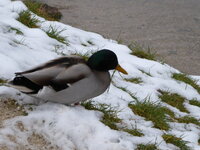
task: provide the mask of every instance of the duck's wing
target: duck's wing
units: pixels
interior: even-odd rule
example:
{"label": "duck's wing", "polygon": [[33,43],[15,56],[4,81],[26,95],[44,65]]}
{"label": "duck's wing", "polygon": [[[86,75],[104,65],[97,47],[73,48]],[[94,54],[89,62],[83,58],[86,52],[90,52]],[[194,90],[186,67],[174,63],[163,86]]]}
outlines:
{"label": "duck's wing", "polygon": [[29,73],[31,73],[45,69],[53,67],[63,67],[68,68],[68,67],[73,65],[75,64],[82,63],[86,63],[84,59],[82,57],[76,56],[71,56],[67,57],[62,57],[52,60],[50,60],[50,61],[38,66],[28,70],[21,72],[17,72],[14,74],[18,75],[21,75]]}
{"label": "duck's wing", "polygon": [[80,63],[75,65],[74,65],[66,69],[59,73],[56,77],[52,79],[52,83],[53,82],[58,84],[59,83],[66,83],[73,84],[73,83],[78,81],[85,77],[90,75],[91,71],[91,70],[86,64]]}
{"label": "duck's wing", "polygon": [[59,91],[64,89],[68,87],[69,86],[73,86],[74,83],[76,83],[81,80],[85,78],[87,78],[91,75],[92,71],[91,70],[86,64],[80,63],[78,64],[76,64],[66,69],[61,72],[55,77],[50,81],[50,85],[55,89],[53,90]]}
{"label": "duck's wing", "polygon": [[[67,74],[67,72],[72,75],[68,75],[69,80],[74,80],[79,79],[77,76],[83,77],[83,75],[79,75],[71,69],[69,68],[73,68],[74,65],[82,64],[86,65],[86,63],[84,59],[80,57],[74,56],[70,56],[72,57],[63,57],[56,59],[50,61],[46,63],[26,71],[22,72],[18,72],[17,71],[16,76],[13,81],[14,81],[13,84],[16,85],[24,86],[30,88],[34,87],[33,86],[33,85],[38,87],[39,88],[34,88],[32,89],[37,89],[34,91],[38,91],[41,87],[50,85],[51,86],[56,90],[60,90],[67,87],[67,84],[62,82],[62,83],[58,81],[59,80],[62,78],[62,74]],[[59,77],[58,80],[57,79],[57,77]],[[70,72],[74,72],[72,73],[70,73]]]}

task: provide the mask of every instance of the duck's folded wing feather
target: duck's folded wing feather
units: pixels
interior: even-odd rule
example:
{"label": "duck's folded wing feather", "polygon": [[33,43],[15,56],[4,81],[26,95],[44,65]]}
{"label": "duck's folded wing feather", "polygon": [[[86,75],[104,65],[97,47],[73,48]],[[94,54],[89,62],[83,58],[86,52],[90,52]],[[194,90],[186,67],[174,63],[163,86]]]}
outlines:
{"label": "duck's folded wing feather", "polygon": [[63,84],[67,83],[68,84],[72,84],[79,81],[80,80],[84,78],[86,78],[91,74],[91,70],[86,64],[80,63],[81,64],[77,64],[70,67],[66,69],[61,72],[53,79],[52,80],[51,82],[54,83],[59,84]]}
{"label": "duck's folded wing feather", "polygon": [[64,70],[64,68],[60,67],[52,67],[48,68],[44,68],[40,70],[36,70],[38,71],[28,73],[22,74],[21,75],[30,80],[34,83],[42,86],[49,85],[52,79],[56,77],[58,74]]}
{"label": "duck's folded wing feather", "polygon": [[50,61],[46,63],[31,69],[23,72],[17,72],[16,75],[21,75],[27,78],[33,82],[39,85],[49,85],[53,79],[55,79],[57,76],[58,75],[64,71],[64,72],[73,66],[73,65],[78,64],[85,64],[85,60],[84,59],[80,57],[75,56],[73,57],[63,57],[56,59]]}
{"label": "duck's folded wing feather", "polygon": [[66,68],[72,65],[80,63],[86,63],[84,59],[78,56],[71,56],[67,57],[61,57],[47,62],[43,64],[28,70],[21,72],[17,72],[14,74],[19,75],[30,73],[41,70],[45,68],[48,68],[56,66],[64,67]]}

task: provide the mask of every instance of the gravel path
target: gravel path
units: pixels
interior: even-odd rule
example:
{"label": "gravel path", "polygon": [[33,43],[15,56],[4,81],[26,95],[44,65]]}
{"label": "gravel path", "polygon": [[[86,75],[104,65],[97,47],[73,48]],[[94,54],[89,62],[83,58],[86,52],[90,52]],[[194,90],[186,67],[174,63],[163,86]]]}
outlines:
{"label": "gravel path", "polygon": [[136,41],[145,46],[149,46],[157,51],[164,61],[169,64],[185,73],[196,75],[200,75],[200,4],[200,0],[55,0],[40,0],[50,5],[58,7],[64,16],[61,21],[72,26],[86,30],[99,33],[108,38],[117,40],[121,40],[126,44]]}

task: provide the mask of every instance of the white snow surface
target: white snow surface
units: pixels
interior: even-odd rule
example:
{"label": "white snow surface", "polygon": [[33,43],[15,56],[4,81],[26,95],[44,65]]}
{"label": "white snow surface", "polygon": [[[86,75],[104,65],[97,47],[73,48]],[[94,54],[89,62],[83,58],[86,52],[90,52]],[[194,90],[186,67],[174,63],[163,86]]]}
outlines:
{"label": "white snow surface", "polygon": [[[132,51],[125,45],[118,44],[116,41],[104,38],[98,34],[81,30],[55,21],[47,21],[41,17],[37,17],[41,20],[39,28],[29,28],[16,20],[20,11],[27,9],[25,5],[20,1],[0,0],[0,79],[12,80],[15,72],[23,71],[47,61],[61,56],[62,52],[67,55],[77,53],[85,54],[103,49],[109,49],[116,53],[118,57],[120,65],[127,70],[128,75],[122,75],[115,73],[113,79],[114,83],[119,87],[123,87],[135,95],[140,101],[144,101],[148,97],[151,101],[158,102],[172,110],[178,116],[185,116],[186,114],[171,106],[160,101],[157,91],[160,89],[179,94],[189,100],[194,99],[200,101],[200,95],[192,86],[188,85],[183,82],[177,81],[171,78],[173,73],[180,73],[179,71],[166,64],[139,58],[129,54]],[[171,144],[167,144],[162,138],[162,134],[167,133],[173,134],[188,142],[187,145],[192,149],[199,150],[198,140],[200,137],[200,130],[198,126],[193,124],[176,123],[170,122],[170,131],[163,131],[153,127],[153,123],[140,116],[134,114],[127,105],[134,100],[130,95],[111,84],[110,89],[98,97],[91,99],[95,102],[100,103],[110,104],[114,107],[117,106],[120,111],[118,115],[123,121],[119,126],[123,126],[130,128],[133,126],[141,130],[144,136],[140,137],[134,136],[122,131],[117,131],[111,129],[100,121],[103,114],[97,111],[90,111],[81,106],[68,106],[56,103],[42,102],[35,106],[33,110],[28,112],[28,116],[20,116],[4,121],[4,127],[0,129],[0,144],[5,144],[11,149],[15,149],[17,144],[28,145],[28,137],[33,133],[37,133],[41,135],[53,145],[57,145],[61,150],[132,150],[136,148],[138,144],[145,144],[156,143],[158,148],[162,150],[168,150],[178,148]],[[4,86],[0,86],[0,93],[1,97],[7,97],[15,99],[21,104],[38,103],[38,100],[19,92],[18,90]],[[51,26],[60,29],[65,29],[61,34],[69,43],[69,45],[63,44],[54,39],[48,37],[44,30],[47,30]],[[192,116],[199,120],[200,118],[200,108],[185,102],[186,107]],[[137,77],[141,78],[143,82],[140,84],[136,84],[123,80],[123,78],[135,78]],[[21,121],[26,129],[22,131],[15,125]],[[17,137],[15,142],[8,139],[8,134]],[[21,31],[23,35],[18,34],[10,28],[15,28]],[[142,72],[143,71],[151,74],[151,77]],[[200,79],[200,76],[195,76],[194,79]],[[88,43],[90,40],[93,44]]]}

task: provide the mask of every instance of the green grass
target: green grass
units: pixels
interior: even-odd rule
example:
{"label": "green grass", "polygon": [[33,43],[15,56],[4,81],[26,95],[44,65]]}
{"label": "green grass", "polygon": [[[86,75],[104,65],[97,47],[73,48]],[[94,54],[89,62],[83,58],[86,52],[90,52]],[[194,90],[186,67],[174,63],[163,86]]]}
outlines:
{"label": "green grass", "polygon": [[45,31],[48,36],[55,39],[60,42],[64,44],[69,45],[65,38],[66,37],[61,36],[60,34],[64,31],[66,30],[64,29],[58,30],[60,29],[52,26],[49,26],[49,29]]}
{"label": "green grass", "polygon": [[57,54],[63,56],[64,56],[68,55],[63,52],[64,46],[62,45],[56,44],[58,45],[54,45],[54,50],[53,51]]}
{"label": "green grass", "polygon": [[123,129],[122,131],[126,132],[134,136],[139,136],[140,137],[145,135],[140,131],[140,130],[136,128],[131,128],[133,129]]}
{"label": "green grass", "polygon": [[13,27],[9,27],[9,31],[8,29],[9,32],[14,31],[16,34],[23,35],[23,31],[22,33],[19,29]]}
{"label": "green grass", "polygon": [[182,140],[182,139],[170,134],[163,134],[162,136],[166,143],[170,143],[180,148],[180,150],[190,150],[190,149],[186,144],[187,142]]}
{"label": "green grass", "polygon": [[120,38],[117,38],[116,40],[118,44],[124,44],[124,40]]}
{"label": "green grass", "polygon": [[88,52],[84,53],[84,54],[77,51],[77,52],[70,54],[73,55],[74,55],[82,57],[86,60],[90,59],[88,58],[94,53],[92,52]]}
{"label": "green grass", "polygon": [[141,58],[143,58],[151,60],[156,60],[156,53],[153,53],[151,49],[148,47],[147,50],[145,49],[137,43],[136,42],[132,42],[132,43],[128,45],[129,49],[133,50],[132,51],[131,54]]}
{"label": "green grass", "polygon": [[160,90],[159,89],[160,94],[159,97],[161,100],[162,101],[172,106],[177,108],[178,109],[183,112],[189,113],[187,109],[184,107],[183,103],[185,102],[185,98],[176,93],[172,93]]}
{"label": "green grass", "polygon": [[175,117],[175,116],[174,112],[167,108],[168,107],[163,107],[163,109],[167,115],[171,116],[170,117],[174,119]]}
{"label": "green grass", "polygon": [[46,4],[33,0],[25,0],[23,1],[24,3],[29,9],[31,11],[39,16],[40,16],[46,19],[46,20],[55,21],[59,21],[61,19],[62,15],[58,10],[59,9],[49,6]]}
{"label": "green grass", "polygon": [[82,43],[81,45],[85,47],[90,46],[94,46],[95,45],[92,41],[88,40],[87,43]]}
{"label": "green grass", "polygon": [[130,82],[137,84],[143,83],[142,82],[141,78],[126,78],[123,80]]}
{"label": "green grass", "polygon": [[39,20],[34,17],[36,16],[32,16],[30,11],[29,10],[25,10],[19,13],[19,18],[18,16],[17,20],[30,28],[37,28],[38,27],[37,23],[39,23]]}
{"label": "green grass", "polygon": [[24,40],[25,39],[20,39],[22,40],[14,40],[12,41],[16,44],[22,45],[25,45]]}
{"label": "green grass", "polygon": [[[162,94],[159,96],[161,100],[177,108],[181,111],[189,113],[188,112],[188,110],[185,110],[187,109],[183,106],[183,102],[186,100],[184,98],[177,94],[172,94],[168,92],[165,92],[160,90],[158,91]],[[174,111],[173,113],[170,109],[164,108],[165,109],[165,113],[169,115],[172,122],[173,121],[181,123],[185,123],[189,124],[190,123],[195,124],[199,126],[200,126],[200,122],[195,118],[190,116],[179,117],[181,118],[175,117]],[[194,104],[198,104],[200,103],[196,103],[199,101],[193,100],[190,101],[194,103]]]}
{"label": "green grass", "polygon": [[197,90],[200,95],[200,87],[197,83],[197,81],[196,81],[185,74],[179,73],[175,73],[172,75],[172,79],[173,78],[180,81],[185,82],[185,83],[190,85]]}
{"label": "green grass", "polygon": [[136,150],[158,150],[158,149],[155,144],[149,144],[143,145],[145,144],[141,144],[137,145],[137,146]]}
{"label": "green grass", "polygon": [[144,71],[144,70],[139,69],[142,73],[147,75],[151,77],[153,76],[151,75],[149,71],[149,73]]}
{"label": "green grass", "polygon": [[81,105],[85,107],[86,109],[90,110],[94,110],[102,112],[104,115],[101,120],[101,122],[105,124],[105,125],[110,127],[112,129],[126,132],[134,136],[142,136],[144,135],[139,129],[135,128],[130,129],[126,128],[118,128],[116,124],[116,123],[120,123],[123,121],[119,118],[118,118],[117,114],[119,111],[114,107],[113,107],[110,105],[98,103],[99,104],[94,104],[94,102],[92,101],[85,101],[87,102],[83,102]]}
{"label": "green grass", "polygon": [[7,84],[7,81],[3,79],[0,78],[0,86],[5,85],[6,82]]}
{"label": "green grass", "polygon": [[0,84],[3,84],[7,82],[6,80],[0,78]]}
{"label": "green grass", "polygon": [[136,103],[135,104],[131,104],[131,103],[128,105],[132,110],[135,114],[139,115],[146,118],[148,120],[152,121],[154,125],[154,127],[159,128],[157,129],[168,130],[170,128],[168,124],[167,123],[167,118],[165,113],[166,113],[164,108],[157,103],[154,103],[149,100],[145,100],[144,102],[136,101]]}
{"label": "green grass", "polygon": [[88,40],[87,43],[93,46],[95,45],[92,41]]}
{"label": "green grass", "polygon": [[96,110],[102,112],[104,114],[101,120],[102,124],[103,122],[104,124],[112,129],[117,130],[119,130],[116,124],[116,123],[120,123],[122,119],[118,118],[117,114],[119,111],[115,108],[110,105],[106,104],[100,104],[102,103],[96,104],[95,105],[93,101],[85,101],[87,102],[83,102],[81,105],[85,107],[86,109],[91,110]]}
{"label": "green grass", "polygon": [[134,100],[135,100],[139,99],[135,96],[137,94],[134,94],[128,90],[124,87],[123,87],[116,85],[113,81],[112,84],[117,88],[118,88],[123,91],[130,95]]}
{"label": "green grass", "polygon": [[190,99],[189,104],[194,105],[198,107],[200,107],[200,101],[198,101],[194,99],[192,100],[191,101]]}
{"label": "green grass", "polygon": [[81,45],[85,47],[87,47],[87,45],[83,43]]}
{"label": "green grass", "polygon": [[195,118],[190,116],[179,117],[181,118],[175,117],[175,116],[174,112],[169,109],[165,107],[163,108],[166,114],[169,115],[170,118],[168,120],[172,122],[176,122],[189,124],[190,123],[195,124],[199,126],[200,126],[200,122]]}
{"label": "green grass", "polygon": [[200,120],[199,122],[196,118],[189,116],[183,116],[185,117],[177,118],[176,118],[179,123],[185,123],[189,124],[190,123],[195,124],[199,126],[200,126]]}

